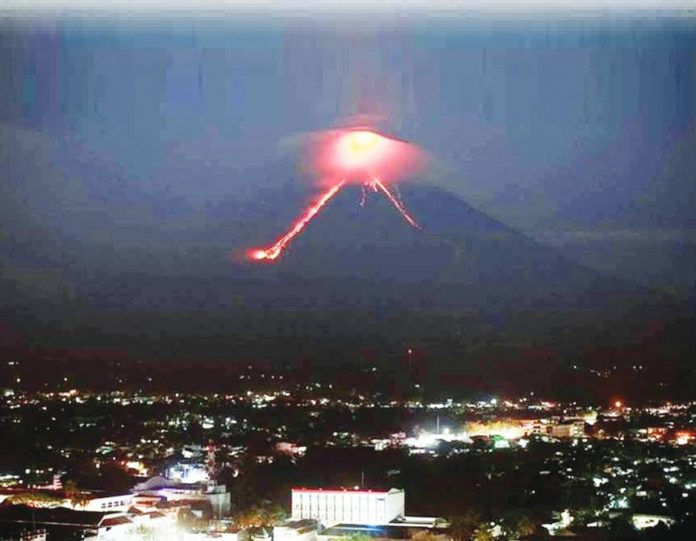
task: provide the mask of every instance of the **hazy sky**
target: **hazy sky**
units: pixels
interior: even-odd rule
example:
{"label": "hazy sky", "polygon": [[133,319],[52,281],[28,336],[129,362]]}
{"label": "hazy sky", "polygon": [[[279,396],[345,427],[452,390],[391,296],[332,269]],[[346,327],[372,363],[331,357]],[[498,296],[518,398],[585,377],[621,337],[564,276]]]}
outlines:
{"label": "hazy sky", "polygon": [[[10,7],[0,17],[0,215],[5,216],[0,243],[3,279],[21,285],[32,264],[3,249],[2,239],[35,229],[66,238],[119,243],[119,222],[139,225],[139,243],[155,247],[163,229],[205,221],[205,210],[230,200],[249,198],[297,180],[293,143],[303,134],[367,119],[378,129],[423,146],[431,155],[431,166],[417,181],[445,187],[484,211],[592,266],[682,293],[693,289],[696,188],[696,28],[693,17],[639,13],[637,4],[600,18],[555,11],[545,16],[466,15],[449,19],[415,8],[402,18],[396,16],[340,20],[340,16],[243,16],[239,11],[195,17],[112,14],[20,17]],[[51,283],[59,269],[42,269],[31,285]],[[79,227],[91,220],[102,220],[100,227]]]}
{"label": "hazy sky", "polygon": [[[30,23],[4,20],[2,34],[0,121],[52,137],[69,137],[138,176],[144,184],[171,183],[172,190],[190,191],[188,179],[164,178],[174,158],[229,168],[262,164],[275,158],[284,141],[298,133],[339,125],[357,113],[370,115],[385,130],[423,145],[436,158],[430,176],[511,223],[530,229],[568,216],[563,206],[589,197],[588,208],[598,203],[610,222],[625,213],[620,200],[643,199],[672,182],[687,182],[694,162],[684,163],[694,145],[696,31],[692,19],[610,17],[603,19],[466,19],[448,23],[414,19],[400,24],[363,21],[359,26],[308,19],[298,23],[282,19],[244,21],[230,16],[221,18],[143,20],[71,17]],[[198,179],[194,196],[216,198],[231,192],[244,178],[213,174]],[[657,220],[664,226],[684,226],[685,212],[664,206],[646,211],[665,214]],[[684,186],[676,188],[676,198],[684,199]]]}

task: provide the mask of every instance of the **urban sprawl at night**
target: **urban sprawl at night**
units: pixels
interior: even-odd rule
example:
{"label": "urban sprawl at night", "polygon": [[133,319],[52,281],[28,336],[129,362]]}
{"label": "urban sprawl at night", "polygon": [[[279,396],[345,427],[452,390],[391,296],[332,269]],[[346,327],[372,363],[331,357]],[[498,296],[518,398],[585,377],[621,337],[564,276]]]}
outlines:
{"label": "urban sprawl at night", "polygon": [[[247,366],[234,376],[234,392],[183,393],[154,391],[24,390],[19,377],[1,391],[0,428],[3,434],[0,480],[0,532],[29,532],[22,539],[41,539],[44,531],[65,539],[238,539],[323,540],[367,538],[390,539],[536,539],[550,536],[601,539],[633,530],[639,536],[645,532],[689,532],[696,522],[696,402],[633,405],[618,397],[604,404],[552,401],[531,392],[523,396],[490,395],[468,400],[443,396],[434,400],[418,383],[409,389],[354,388],[342,383],[303,381],[294,372]],[[19,361],[9,361],[14,375],[20,372]],[[380,369],[369,366],[367,374],[377,378]]]}

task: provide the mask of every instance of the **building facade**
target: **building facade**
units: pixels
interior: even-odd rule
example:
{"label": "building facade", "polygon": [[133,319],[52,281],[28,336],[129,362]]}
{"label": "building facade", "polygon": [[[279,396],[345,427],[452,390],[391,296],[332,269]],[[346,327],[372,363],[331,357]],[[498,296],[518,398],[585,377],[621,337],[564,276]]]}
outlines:
{"label": "building facade", "polygon": [[341,523],[355,524],[380,525],[386,524],[404,515],[405,509],[405,502],[404,491],[399,489],[391,489],[387,491],[355,490],[330,490],[299,488],[293,488],[292,493],[292,516],[293,520],[308,519],[317,520],[326,526]]}
{"label": "building facade", "polygon": [[281,524],[277,525],[273,528],[273,541],[315,541],[318,533],[318,525],[317,521],[308,519],[292,520],[286,521]]}
{"label": "building facade", "polygon": [[585,423],[583,419],[572,419],[559,422],[546,422],[542,420],[534,422],[532,429],[532,434],[540,436],[548,436],[559,439],[574,438],[582,438],[585,434]]}

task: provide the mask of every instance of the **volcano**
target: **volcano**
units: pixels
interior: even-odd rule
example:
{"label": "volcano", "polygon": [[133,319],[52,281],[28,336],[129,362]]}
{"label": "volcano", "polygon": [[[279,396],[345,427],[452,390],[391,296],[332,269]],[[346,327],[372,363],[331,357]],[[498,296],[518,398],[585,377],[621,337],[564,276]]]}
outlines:
{"label": "volcano", "polygon": [[[7,263],[0,286],[5,297],[2,316],[30,341],[47,345],[124,346],[148,356],[296,355],[330,343],[346,351],[374,343],[467,343],[510,335],[527,342],[565,332],[569,325],[590,323],[595,326],[638,308],[647,318],[658,317],[655,306],[665,300],[645,288],[577,264],[481,212],[452,193],[420,183],[399,183],[400,198],[421,227],[410,227],[386,197],[369,191],[362,206],[362,186],[346,185],[271,266],[250,262],[243,257],[249,246],[262,246],[288,226],[315,193],[315,189],[291,177],[292,166],[280,163],[245,172],[247,186],[261,186],[251,196],[235,195],[196,205],[168,194],[151,193],[124,178],[121,172],[88,160],[63,166],[73,172],[68,181],[60,173],[25,160],[5,185],[4,196],[18,198],[0,253]],[[533,325],[519,325],[521,313],[536,318]],[[269,183],[267,179],[288,178],[286,184]],[[45,275],[56,282],[49,290]],[[62,159],[69,162],[70,152],[61,152]],[[44,290],[34,287],[40,277]]]}
{"label": "volcano", "polygon": [[[367,203],[360,206],[361,194],[358,186],[349,186],[336,196],[272,268],[250,268],[241,265],[235,271],[239,277],[254,278],[264,285],[248,297],[253,302],[280,304],[298,302],[305,306],[342,306],[380,304],[409,307],[474,307],[492,309],[535,307],[598,307],[622,296],[645,293],[643,288],[580,266],[482,213],[452,194],[435,187],[412,184],[402,186],[401,193],[405,204],[423,226],[417,229],[407,226],[391,204],[382,197],[369,194]],[[245,221],[274,225],[307,195],[291,189],[277,194],[266,194],[264,209],[281,209],[274,221],[271,212],[248,208],[242,215]],[[263,237],[270,226],[259,231],[258,236]]]}

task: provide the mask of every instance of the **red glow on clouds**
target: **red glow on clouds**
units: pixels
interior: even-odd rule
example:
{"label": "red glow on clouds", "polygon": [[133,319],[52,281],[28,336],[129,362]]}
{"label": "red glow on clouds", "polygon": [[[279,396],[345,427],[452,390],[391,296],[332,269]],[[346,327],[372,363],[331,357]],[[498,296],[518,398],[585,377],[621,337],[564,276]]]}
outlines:
{"label": "red glow on clouds", "polygon": [[310,168],[317,178],[324,180],[317,183],[325,189],[316,201],[312,203],[292,225],[289,230],[270,247],[252,249],[247,254],[248,259],[255,261],[275,261],[293,240],[340,190],[346,183],[359,184],[383,193],[410,226],[419,229],[418,223],[410,215],[401,201],[388,189],[388,184],[399,180],[420,168],[423,162],[423,155],[416,146],[385,136],[368,129],[344,129],[323,132],[313,137],[314,143],[309,150],[310,154],[309,159]]}
{"label": "red glow on clouds", "polygon": [[313,143],[308,149],[308,160],[310,169],[317,179],[342,179],[350,183],[363,183],[376,176],[388,183],[397,182],[422,167],[424,160],[424,155],[416,146],[378,133],[365,128],[323,131],[313,137]]}

